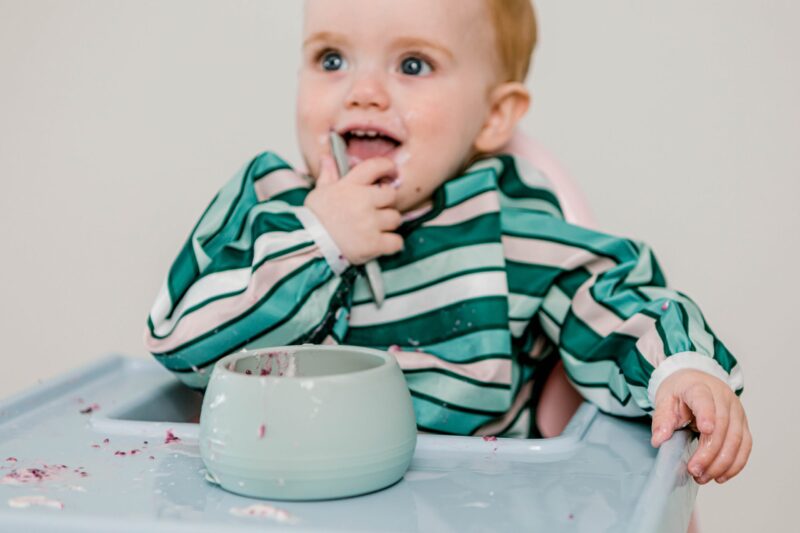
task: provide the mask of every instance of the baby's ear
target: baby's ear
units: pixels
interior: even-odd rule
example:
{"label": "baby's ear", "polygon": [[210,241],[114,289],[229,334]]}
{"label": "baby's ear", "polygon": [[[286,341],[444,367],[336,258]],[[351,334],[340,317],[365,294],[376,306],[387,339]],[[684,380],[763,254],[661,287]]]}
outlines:
{"label": "baby's ear", "polygon": [[490,110],[485,123],[474,143],[475,150],[480,153],[492,153],[498,151],[511,140],[517,124],[527,111],[530,104],[530,95],[523,83],[515,82],[506,82],[495,87],[490,93]]}

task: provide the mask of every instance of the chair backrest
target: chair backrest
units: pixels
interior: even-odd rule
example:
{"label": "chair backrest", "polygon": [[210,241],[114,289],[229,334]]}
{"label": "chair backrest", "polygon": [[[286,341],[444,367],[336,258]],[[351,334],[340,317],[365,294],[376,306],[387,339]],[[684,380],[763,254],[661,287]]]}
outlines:
{"label": "chair backrest", "polygon": [[588,203],[581,190],[559,162],[539,143],[518,130],[510,142],[502,151],[523,158],[545,174],[554,185],[567,221],[586,227],[595,228],[595,221]]}
{"label": "chair backrest", "polygon": [[[595,227],[595,220],[583,193],[557,160],[537,142],[518,130],[514,137],[503,151],[524,159],[545,174],[554,186],[565,217],[568,222],[587,227]],[[574,413],[583,401],[582,397],[570,383],[560,360],[549,375],[542,391],[536,410],[536,422],[543,437],[554,437],[562,433]]]}

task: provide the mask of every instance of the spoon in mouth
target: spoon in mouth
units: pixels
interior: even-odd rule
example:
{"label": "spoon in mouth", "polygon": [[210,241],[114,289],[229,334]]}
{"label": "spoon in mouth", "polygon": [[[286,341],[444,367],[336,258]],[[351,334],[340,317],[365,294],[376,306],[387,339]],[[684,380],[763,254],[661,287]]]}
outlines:
{"label": "spoon in mouth", "polygon": [[[385,300],[385,294],[380,267],[377,260],[373,259],[365,264],[365,270],[369,286],[377,307],[380,308]],[[344,139],[336,131],[330,131],[330,143],[331,149],[337,168],[340,177],[344,177],[350,171],[346,150],[347,148]]]}

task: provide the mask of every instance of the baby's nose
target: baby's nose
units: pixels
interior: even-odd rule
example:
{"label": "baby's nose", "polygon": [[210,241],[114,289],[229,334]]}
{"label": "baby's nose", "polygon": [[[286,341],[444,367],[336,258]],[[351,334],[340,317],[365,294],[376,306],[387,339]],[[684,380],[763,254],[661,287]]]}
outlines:
{"label": "baby's nose", "polygon": [[380,110],[384,110],[389,107],[390,98],[385,86],[378,76],[367,74],[358,77],[354,80],[346,100],[346,108],[374,108]]}

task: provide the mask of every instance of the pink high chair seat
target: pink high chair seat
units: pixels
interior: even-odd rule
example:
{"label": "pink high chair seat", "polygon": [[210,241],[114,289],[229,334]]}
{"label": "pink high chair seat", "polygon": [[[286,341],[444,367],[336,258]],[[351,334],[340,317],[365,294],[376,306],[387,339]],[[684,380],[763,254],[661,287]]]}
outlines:
{"label": "pink high chair seat", "polygon": [[[553,156],[537,142],[518,130],[512,140],[502,151],[524,159],[545,174],[554,186],[566,220],[579,225],[595,229],[596,223],[585,197],[577,185]],[[536,420],[543,437],[547,438],[557,436],[562,432],[577,409],[583,401],[582,397],[569,382],[560,360],[551,372],[544,386],[536,412]],[[699,533],[696,510],[693,514],[686,533]]]}

